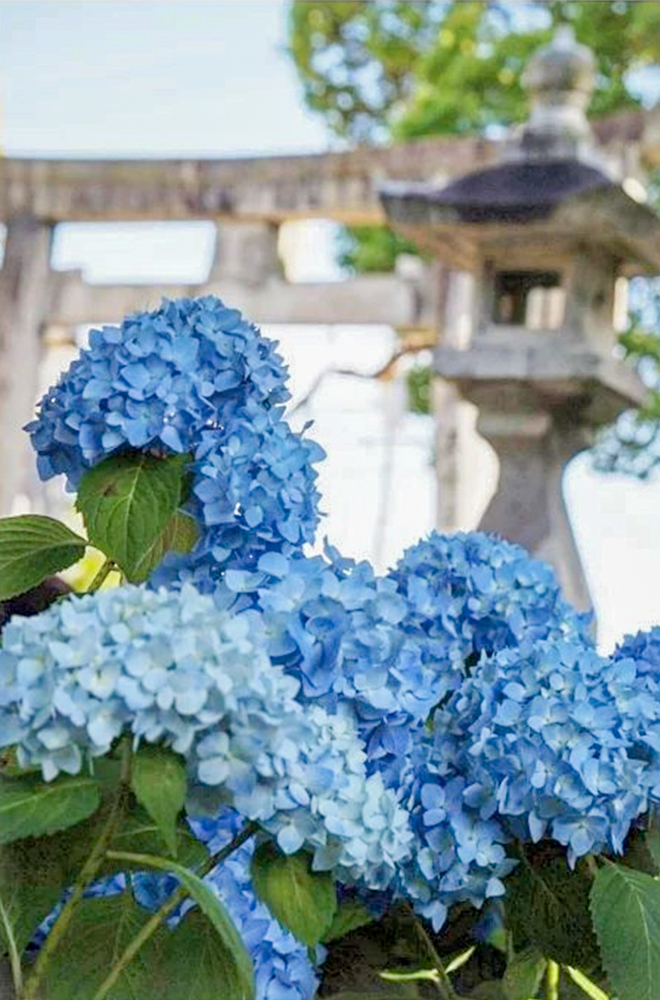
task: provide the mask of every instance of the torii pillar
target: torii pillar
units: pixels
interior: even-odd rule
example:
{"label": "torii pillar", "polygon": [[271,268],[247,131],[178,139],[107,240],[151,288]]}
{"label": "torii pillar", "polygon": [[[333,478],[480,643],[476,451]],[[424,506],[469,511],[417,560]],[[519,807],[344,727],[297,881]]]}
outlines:
{"label": "torii pillar", "polygon": [[53,227],[30,216],[18,216],[8,220],[3,267],[0,271],[0,517],[11,513],[14,500],[21,495],[33,500],[35,492],[35,464],[28,437],[21,428],[32,419],[39,389],[39,368],[42,351],[42,331],[50,308],[51,290],[50,258]]}

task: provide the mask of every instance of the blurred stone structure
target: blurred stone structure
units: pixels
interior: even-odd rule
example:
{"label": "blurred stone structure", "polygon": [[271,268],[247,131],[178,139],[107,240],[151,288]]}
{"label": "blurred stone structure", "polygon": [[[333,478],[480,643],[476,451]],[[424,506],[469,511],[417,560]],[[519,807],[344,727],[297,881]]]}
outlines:
{"label": "blurred stone structure", "polygon": [[474,299],[471,324],[463,343],[452,342],[450,329],[435,351],[436,371],[478,409],[477,431],[490,442],[499,459],[499,485],[481,519],[480,526],[521,544],[556,566],[566,596],[580,608],[590,607],[589,593],[563,499],[562,478],[567,461],[592,442],[594,429],[613,420],[621,411],[641,401],[643,388],[632,368],[615,358],[617,295],[628,275],[660,273],[660,217],[630,194],[595,149],[585,112],[595,84],[595,60],[590,50],[576,43],[569,29],[560,29],[552,42],[532,59],[524,77],[531,94],[531,117],[505,141],[497,164],[468,173],[444,186],[428,182],[390,183],[381,190],[391,224],[449,267],[474,274]]}
{"label": "blurred stone structure", "polygon": [[[522,133],[501,143],[477,137],[435,138],[399,146],[312,155],[216,160],[48,160],[0,158],[0,220],[7,228],[0,281],[0,513],[9,513],[18,495],[35,510],[47,510],[53,495],[36,483],[26,437],[21,431],[42,388],[38,370],[51,372],[69,356],[76,325],[119,320],[126,312],[156,306],[161,297],[215,292],[259,323],[392,325],[407,343],[438,343],[436,396],[438,493],[438,525],[446,530],[472,526],[487,500],[481,461],[486,453],[474,429],[474,398],[481,408],[480,427],[505,460],[504,432],[495,430],[496,419],[517,419],[523,402],[502,407],[479,373],[499,359],[498,378],[507,388],[507,400],[523,395],[533,420],[525,441],[543,439],[541,425],[547,417],[542,379],[564,378],[572,385],[579,357],[582,383],[609,385],[610,414],[638,389],[606,359],[614,336],[603,319],[611,304],[614,258],[634,264],[641,252],[625,189],[643,193],[646,171],[660,164],[660,111],[629,111],[594,123],[593,142],[584,114],[588,102],[591,72],[580,49],[576,71],[559,62],[552,73],[568,73],[566,81],[554,82],[547,56],[537,57],[526,72],[534,109]],[[420,194],[416,204],[427,206],[409,231],[433,252],[430,264],[408,257],[394,274],[357,276],[340,282],[295,284],[286,279],[278,253],[280,228],[298,220],[321,219],[354,224],[379,224],[387,220],[379,189],[392,182],[419,184],[419,192],[445,192],[443,224],[429,244],[420,234],[431,203]],[[77,271],[54,271],[51,266],[51,241],[57,224],[75,221],[118,222],[133,221],[212,220],[217,228],[215,260],[203,285],[92,285]],[[487,225],[498,230],[499,248],[485,272],[481,239],[458,236],[466,227],[485,234],[486,224],[470,222],[464,214],[465,171],[518,170],[531,157],[547,157],[550,146],[581,167],[608,177],[609,193],[582,187],[581,222],[550,264],[544,261],[545,238],[531,238],[536,225],[574,226],[573,204],[561,186],[545,220],[518,223],[517,263],[507,262],[510,231],[504,203]],[[601,197],[600,225],[613,230],[590,247],[588,271],[580,265],[580,248],[591,239],[593,198]],[[543,371],[528,371],[531,354],[523,344],[530,336],[545,344]],[[579,333],[580,295],[606,297]],[[532,287],[510,287],[511,274],[533,270],[551,273]],[[521,459],[519,473],[504,462],[501,483],[529,468]],[[395,223],[407,228],[411,220],[398,217],[387,194],[386,203]],[[521,309],[532,324],[544,329],[520,331]],[[561,314],[560,330],[544,331],[546,324]],[[480,321],[473,319],[475,285],[478,291]],[[581,271],[581,291],[568,276]],[[615,197],[607,222],[604,203]],[[588,287],[592,267],[598,289]],[[574,346],[557,352],[563,338]],[[461,357],[476,359],[462,369]]]}

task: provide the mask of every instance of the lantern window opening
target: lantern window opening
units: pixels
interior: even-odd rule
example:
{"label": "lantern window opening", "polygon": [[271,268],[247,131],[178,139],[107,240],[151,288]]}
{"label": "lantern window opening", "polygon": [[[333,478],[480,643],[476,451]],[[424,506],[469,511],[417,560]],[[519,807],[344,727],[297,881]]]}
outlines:
{"label": "lantern window opening", "polygon": [[565,290],[561,287],[561,272],[553,270],[509,270],[496,272],[494,280],[493,321],[497,325],[520,326],[530,330],[549,330],[558,329],[564,321],[565,303]]}

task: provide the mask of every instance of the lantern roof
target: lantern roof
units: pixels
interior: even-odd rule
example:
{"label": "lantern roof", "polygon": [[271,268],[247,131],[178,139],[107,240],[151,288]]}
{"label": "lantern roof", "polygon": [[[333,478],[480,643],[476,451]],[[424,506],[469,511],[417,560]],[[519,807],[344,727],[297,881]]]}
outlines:
{"label": "lantern roof", "polygon": [[595,148],[585,112],[594,86],[595,62],[591,50],[577,43],[569,27],[561,27],[551,42],[533,56],[522,78],[530,93],[531,109],[527,122],[511,131],[503,147],[499,164],[469,173],[447,184],[396,182],[385,184],[380,191],[388,218],[397,229],[452,267],[474,271],[489,248],[506,238],[541,247],[548,238],[563,242],[566,249],[588,246],[610,253],[622,273],[660,274],[660,217],[638,197],[646,195],[638,180],[631,184],[613,177]]}

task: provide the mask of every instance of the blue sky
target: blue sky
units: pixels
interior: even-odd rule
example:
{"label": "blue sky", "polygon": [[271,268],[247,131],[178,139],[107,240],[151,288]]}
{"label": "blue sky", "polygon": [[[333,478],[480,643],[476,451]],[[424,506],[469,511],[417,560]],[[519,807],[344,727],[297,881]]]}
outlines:
{"label": "blue sky", "polygon": [[151,0],[85,0],[0,0],[0,143],[8,154],[77,155],[212,155],[321,149],[329,144],[323,126],[303,109],[295,73],[284,50],[286,4],[277,0],[242,0],[162,2]]}
{"label": "blue sky", "polygon": [[[330,146],[326,130],[303,106],[295,71],[285,51],[287,4],[282,0],[103,0],[0,0],[0,147],[8,155],[120,157],[125,156],[223,156],[323,150]],[[90,280],[200,281],[206,276],[212,250],[213,228],[209,223],[168,226],[145,224],[118,226],[83,224],[58,228],[53,257],[57,267],[83,267]],[[330,257],[327,245],[320,256]]]}
{"label": "blue sky", "polygon": [[[284,50],[286,3],[281,0],[85,0],[0,0],[0,145],[8,155],[73,156],[219,156],[324,150],[331,144],[321,124],[303,106],[296,74]],[[620,478],[596,478],[583,456],[567,475],[567,493],[608,646],[622,631],[660,620],[658,589],[660,482],[644,485]],[[347,380],[328,388],[327,400],[314,415],[331,451],[323,487],[333,513],[326,524],[334,540],[354,555],[368,555],[378,497],[378,468],[387,464],[388,410],[375,386]],[[94,280],[149,279],[196,280],[202,277],[211,252],[213,233],[206,223],[171,227],[60,227],[55,246],[55,264],[63,267],[82,266]],[[401,424],[395,480],[419,483],[417,502],[399,511],[385,545],[388,557],[429,527],[432,516],[427,434],[411,421]],[[338,333],[299,329],[286,331],[284,346],[300,385],[309,381],[317,364],[353,362],[358,354],[367,370],[375,350],[387,349],[387,332]],[[309,256],[317,278],[330,261],[331,245],[319,235]],[[352,406],[359,431],[342,444],[340,429]],[[372,498],[365,513],[365,494]]]}

